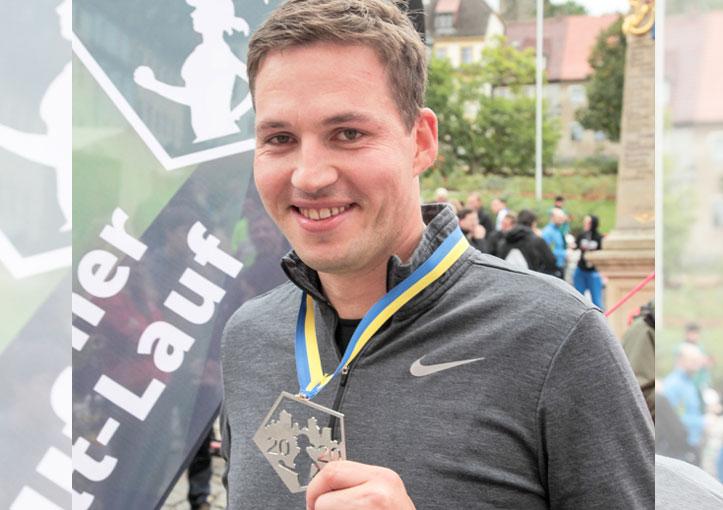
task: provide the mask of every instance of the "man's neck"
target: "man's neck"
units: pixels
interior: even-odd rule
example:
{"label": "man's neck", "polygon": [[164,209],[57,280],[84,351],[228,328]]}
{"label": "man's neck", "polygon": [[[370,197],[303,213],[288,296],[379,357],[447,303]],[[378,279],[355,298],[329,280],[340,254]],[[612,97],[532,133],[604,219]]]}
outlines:
{"label": "man's neck", "polygon": [[347,273],[318,273],[324,293],[341,318],[348,319],[361,319],[367,312],[387,291],[387,266],[389,257],[396,255],[403,261],[407,263],[420,241],[425,227],[423,221],[414,234],[410,236],[383,260],[379,261],[371,267]]}

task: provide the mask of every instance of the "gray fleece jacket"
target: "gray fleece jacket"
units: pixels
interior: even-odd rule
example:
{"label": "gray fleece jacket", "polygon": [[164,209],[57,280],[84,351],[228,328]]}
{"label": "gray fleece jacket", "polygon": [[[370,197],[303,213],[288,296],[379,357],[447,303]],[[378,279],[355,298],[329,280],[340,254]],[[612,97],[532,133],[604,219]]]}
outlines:
{"label": "gray fleece jacket", "polygon": [[[628,362],[600,311],[586,302],[572,287],[557,279],[507,266],[504,262],[471,248],[439,279],[406,304],[364,348],[345,377],[335,378],[313,401],[344,412],[348,459],[386,467],[399,473],[417,509],[645,509],[654,507],[654,444],[652,423]],[[224,391],[223,450],[228,462],[225,478],[229,509],[304,509],[304,493],[291,494],[251,439],[281,391],[298,392],[294,353],[295,326],[303,289],[314,297],[320,353],[325,371],[333,370],[341,359],[333,337],[338,317],[322,293],[317,274],[291,253],[282,263],[291,281],[244,304],[229,321],[224,335],[222,359]],[[427,227],[422,240],[407,265],[392,256],[388,266],[388,287],[394,286],[421,264],[458,224],[451,209],[427,205],[424,211]],[[485,358],[442,370],[439,363]],[[419,359],[423,369],[410,370]]]}

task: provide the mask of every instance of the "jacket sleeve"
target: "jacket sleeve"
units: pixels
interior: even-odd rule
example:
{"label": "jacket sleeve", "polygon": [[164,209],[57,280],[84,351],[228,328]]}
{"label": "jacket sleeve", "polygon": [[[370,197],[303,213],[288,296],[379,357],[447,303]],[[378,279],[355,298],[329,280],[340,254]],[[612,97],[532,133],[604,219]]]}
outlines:
{"label": "jacket sleeve", "polygon": [[229,461],[231,449],[231,433],[225,408],[225,406],[222,406],[219,419],[220,423],[220,430],[222,438],[220,452],[222,457],[225,461],[224,471],[222,475],[222,482],[224,487],[228,492],[228,475],[230,463]]}
{"label": "jacket sleeve", "polygon": [[547,486],[550,507],[556,509],[654,509],[654,439],[651,419],[629,364],[618,341],[610,331],[599,310],[588,310],[580,318],[559,347],[550,364],[538,406],[538,418],[540,426],[540,471]]}
{"label": "jacket sleeve", "polygon": [[536,250],[539,254],[540,260],[541,262],[539,271],[547,274],[554,275],[557,270],[556,261],[554,256],[547,243],[542,238],[535,237]]}

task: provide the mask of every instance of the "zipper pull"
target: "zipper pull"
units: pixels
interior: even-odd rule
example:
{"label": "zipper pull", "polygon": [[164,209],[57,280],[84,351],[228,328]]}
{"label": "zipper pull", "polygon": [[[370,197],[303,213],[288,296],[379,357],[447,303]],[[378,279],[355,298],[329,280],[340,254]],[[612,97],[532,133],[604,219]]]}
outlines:
{"label": "zipper pull", "polygon": [[341,371],[340,386],[345,386],[350,370],[349,371],[349,366],[344,366]]}

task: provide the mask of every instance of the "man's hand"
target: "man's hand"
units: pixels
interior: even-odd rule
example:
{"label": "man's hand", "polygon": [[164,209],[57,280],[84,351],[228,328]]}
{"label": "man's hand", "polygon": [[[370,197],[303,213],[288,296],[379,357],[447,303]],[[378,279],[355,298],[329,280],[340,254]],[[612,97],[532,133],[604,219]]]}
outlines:
{"label": "man's hand", "polygon": [[306,494],[307,510],[414,510],[414,505],[408,496],[402,480],[396,472],[386,468],[342,460],[330,462],[317,474],[308,486]]}

